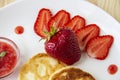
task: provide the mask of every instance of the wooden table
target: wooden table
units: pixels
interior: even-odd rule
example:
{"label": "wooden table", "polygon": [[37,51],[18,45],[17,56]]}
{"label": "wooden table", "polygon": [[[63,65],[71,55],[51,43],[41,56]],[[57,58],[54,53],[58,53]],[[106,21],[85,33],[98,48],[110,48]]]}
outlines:
{"label": "wooden table", "polygon": [[90,2],[98,6],[107,12],[111,15],[118,21],[120,22],[120,0],[87,0]]}
{"label": "wooden table", "polygon": [[[107,12],[111,15],[119,22],[120,22],[120,0],[86,0],[98,6]],[[0,0],[0,7],[2,7],[10,3],[16,1],[14,0]]]}

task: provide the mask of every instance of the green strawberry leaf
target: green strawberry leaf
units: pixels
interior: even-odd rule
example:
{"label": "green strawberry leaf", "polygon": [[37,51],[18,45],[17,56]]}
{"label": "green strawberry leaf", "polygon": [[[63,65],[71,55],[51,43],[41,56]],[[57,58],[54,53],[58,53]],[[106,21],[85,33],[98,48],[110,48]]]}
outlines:
{"label": "green strawberry leaf", "polygon": [[53,36],[57,31],[54,27],[53,25],[50,30],[50,36]]}
{"label": "green strawberry leaf", "polygon": [[52,36],[57,32],[58,32],[58,28],[57,31],[54,27],[54,26],[55,25],[51,26],[49,33],[48,31],[44,31],[44,32],[47,36],[46,41],[49,41]]}

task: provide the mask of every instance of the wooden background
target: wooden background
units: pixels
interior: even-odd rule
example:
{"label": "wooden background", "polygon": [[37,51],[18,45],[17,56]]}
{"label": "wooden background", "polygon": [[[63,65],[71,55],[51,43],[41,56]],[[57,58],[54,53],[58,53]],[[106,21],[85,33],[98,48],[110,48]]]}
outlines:
{"label": "wooden background", "polygon": [[[120,0],[86,0],[96,5],[104,10],[114,17],[119,23],[120,21]],[[16,1],[14,0],[0,0],[0,7],[2,7],[10,3]]]}

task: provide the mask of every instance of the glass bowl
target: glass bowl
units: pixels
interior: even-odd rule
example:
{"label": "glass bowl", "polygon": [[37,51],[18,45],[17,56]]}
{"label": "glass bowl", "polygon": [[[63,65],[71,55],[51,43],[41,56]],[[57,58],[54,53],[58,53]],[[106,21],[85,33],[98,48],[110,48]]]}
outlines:
{"label": "glass bowl", "polygon": [[20,52],[18,47],[17,46],[13,41],[9,39],[4,37],[0,37],[0,78],[2,78],[6,76],[7,76],[13,72],[18,65],[20,56]]}

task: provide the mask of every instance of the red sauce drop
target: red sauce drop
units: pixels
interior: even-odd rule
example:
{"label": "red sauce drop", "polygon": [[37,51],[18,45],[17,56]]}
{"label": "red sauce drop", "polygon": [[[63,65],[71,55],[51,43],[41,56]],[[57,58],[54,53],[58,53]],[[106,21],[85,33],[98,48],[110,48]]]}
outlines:
{"label": "red sauce drop", "polygon": [[23,26],[17,26],[15,29],[15,33],[17,34],[21,34],[25,31],[24,30]]}
{"label": "red sauce drop", "polygon": [[118,70],[118,69],[117,65],[113,64],[109,65],[108,69],[108,73],[112,75],[116,73]]}
{"label": "red sauce drop", "polygon": [[0,57],[0,77],[3,77],[4,75],[8,75],[12,70],[15,66],[17,61],[17,56],[16,52],[12,46],[7,43],[3,42],[0,42],[0,53],[4,51],[6,52],[6,55],[4,57]]}

